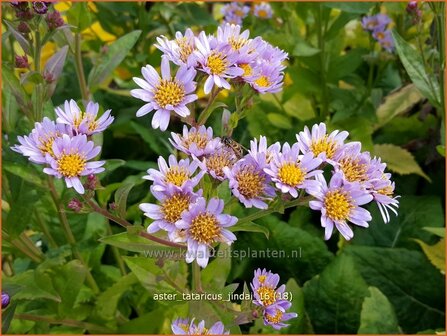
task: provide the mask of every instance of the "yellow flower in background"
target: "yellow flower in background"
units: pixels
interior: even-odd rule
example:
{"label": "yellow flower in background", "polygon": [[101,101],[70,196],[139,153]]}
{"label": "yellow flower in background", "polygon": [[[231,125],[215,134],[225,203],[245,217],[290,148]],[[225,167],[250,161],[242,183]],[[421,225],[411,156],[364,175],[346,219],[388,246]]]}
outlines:
{"label": "yellow flower in background", "polygon": [[92,25],[81,32],[83,39],[90,40],[100,39],[102,41],[108,43],[112,42],[116,40],[116,36],[109,33],[102,28],[101,24],[97,21],[95,21]]}

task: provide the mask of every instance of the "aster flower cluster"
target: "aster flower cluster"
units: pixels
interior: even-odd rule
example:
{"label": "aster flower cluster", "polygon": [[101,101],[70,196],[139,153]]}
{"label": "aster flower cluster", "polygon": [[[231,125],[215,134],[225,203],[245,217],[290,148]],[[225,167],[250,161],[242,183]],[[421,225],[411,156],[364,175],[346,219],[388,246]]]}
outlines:
{"label": "aster flower cluster", "polygon": [[286,289],[285,285],[278,286],[280,278],[279,275],[266,270],[267,269],[258,269],[254,271],[254,277],[250,285],[253,292],[254,298],[253,303],[262,310],[264,324],[269,325],[278,330],[289,325],[283,322],[299,316],[295,313],[286,311],[292,306],[290,301],[286,299],[285,291]]}
{"label": "aster flower cluster", "polygon": [[99,107],[97,103],[89,102],[84,113],[79,107],[74,100],[65,101],[63,108],[59,107],[55,109],[57,117],[56,122],[45,117],[42,122],[36,122],[34,128],[29,135],[18,137],[19,144],[12,147],[12,149],[26,157],[32,162],[46,166],[43,170],[46,174],[64,179],[68,188],[73,187],[78,193],[83,194],[85,189],[81,181],[81,176],[88,176],[102,172],[105,161],[91,161],[101,152],[101,147],[94,144],[90,139],[91,135],[102,132],[115,120],[110,114],[111,110],[106,111],[102,116],[98,118]]}
{"label": "aster flower cluster", "polygon": [[44,16],[47,23],[49,29],[52,30],[57,28],[63,25],[65,23],[61,17],[59,12],[55,10],[50,11],[52,3],[51,2],[37,1],[30,2],[24,1],[11,1],[10,4],[14,8],[16,16],[20,21],[18,30],[22,33],[29,33],[29,28],[25,22],[31,20],[36,16]]}
{"label": "aster flower cluster", "polygon": [[247,17],[251,12],[255,17],[263,19],[270,19],[273,15],[273,11],[269,3],[265,2],[259,3],[254,3],[251,8],[243,3],[239,2],[232,2],[227,4],[222,7],[221,12],[224,17],[224,22],[232,24],[242,25],[243,19]]}
{"label": "aster flower cluster", "polygon": [[[310,207],[322,213],[321,224],[325,231],[325,239],[330,239],[334,226],[348,240],[354,236],[348,222],[363,227],[368,227],[368,222],[372,219],[370,213],[361,206],[373,201],[377,203],[385,223],[390,221],[389,210],[397,215],[398,196],[394,196],[394,184],[391,180],[391,174],[385,172],[386,166],[379,158],[371,157],[370,152],[362,152],[360,142],[345,142],[349,132],[334,131],[328,134],[324,123],[308,128],[296,135],[297,142],[291,145],[286,142],[282,145],[278,142],[269,146],[265,137],[252,140],[247,154],[240,152],[225,138],[214,137],[212,129],[204,126],[189,128],[185,125],[182,134],[172,133],[171,143],[178,150],[190,157],[192,161],[180,160],[185,173],[178,183],[179,188],[184,184],[197,185],[204,174],[209,174],[217,183],[227,180],[232,193],[246,208],[255,207],[261,209],[267,209],[275,199],[290,200],[301,197],[306,193],[316,198],[310,202]],[[159,162],[161,172],[151,172],[151,179],[159,181],[158,185],[164,184],[163,176],[168,169],[162,157]],[[323,172],[331,168],[329,184]],[[170,161],[171,167],[178,162],[171,156]],[[163,189],[159,186],[153,186],[155,192]],[[195,177],[191,177],[196,169],[200,171]],[[155,221],[149,228],[159,225]]]}
{"label": "aster flower cluster", "polygon": [[364,29],[365,30],[371,33],[373,38],[380,44],[380,46],[389,52],[392,52],[394,49],[394,41],[391,34],[391,30],[387,28],[391,22],[391,20],[389,16],[385,14],[375,14],[377,15],[363,17],[361,24]]}
{"label": "aster flower cluster", "polygon": [[211,327],[207,328],[205,326],[205,321],[201,320],[198,324],[194,323],[194,319],[191,320],[187,318],[178,318],[171,324],[171,328],[174,335],[228,335],[229,331],[225,329],[224,324],[220,321],[214,323]]}
{"label": "aster flower cluster", "polygon": [[[249,38],[249,30],[241,31],[240,25],[225,24],[217,29],[216,35],[207,35],[203,30],[196,36],[190,28],[183,33],[179,32],[175,33],[175,39],[171,40],[164,36],[158,37],[156,47],[163,52],[161,64],[161,77],[153,66],[147,65],[141,69],[143,78],[134,78],[135,83],[140,87],[131,91],[132,96],[146,102],[136,113],[138,117],[144,116],[150,112],[155,111],[152,121],[152,127],[165,131],[169,124],[171,112],[183,118],[190,116],[190,110],[188,106],[199,98],[196,93],[197,83],[201,78],[205,78],[203,89],[205,94],[209,94],[214,90],[230,89],[233,84],[247,84],[256,92],[261,94],[279,92],[283,84],[283,71],[285,67],[283,63],[287,58],[287,53],[273,46],[258,36],[253,39]],[[174,75],[171,71],[171,63],[175,64],[178,68]]]}

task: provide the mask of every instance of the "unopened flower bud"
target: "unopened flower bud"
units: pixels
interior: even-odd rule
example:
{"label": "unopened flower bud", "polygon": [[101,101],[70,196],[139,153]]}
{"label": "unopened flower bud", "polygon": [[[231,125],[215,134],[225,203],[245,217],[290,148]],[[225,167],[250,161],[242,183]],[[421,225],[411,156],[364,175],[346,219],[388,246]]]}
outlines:
{"label": "unopened flower bud", "polygon": [[28,34],[30,32],[30,28],[29,28],[28,24],[22,21],[23,22],[20,22],[17,28],[18,31],[23,34]]}
{"label": "unopened flower bud", "polygon": [[29,68],[29,65],[27,56],[25,55],[21,56],[17,55],[15,57],[15,67],[18,68]]}
{"label": "unopened flower bud", "polygon": [[51,73],[47,71],[44,71],[43,76],[44,80],[49,84],[53,83],[55,79],[54,75]]}
{"label": "unopened flower bud", "polygon": [[73,199],[69,201],[68,205],[68,209],[69,208],[75,212],[78,213],[82,210],[83,206],[82,202],[76,198],[73,198]]}
{"label": "unopened flower bud", "polygon": [[34,1],[32,5],[35,13],[42,15],[47,13],[48,9],[47,3],[42,1]]}
{"label": "unopened flower bud", "polygon": [[257,310],[253,310],[252,313],[253,318],[255,318],[255,319],[259,317],[259,314]]}
{"label": "unopened flower bud", "polygon": [[2,305],[1,303],[2,309],[3,309],[7,308],[10,302],[10,297],[7,293],[2,291],[2,296],[1,294],[2,300]]}
{"label": "unopened flower bud", "polygon": [[96,188],[98,183],[98,179],[97,179],[96,175],[91,174],[89,175],[88,175],[86,183],[84,185],[87,190],[89,190],[94,191]]}
{"label": "unopened flower bud", "polygon": [[407,12],[414,12],[418,7],[417,1],[410,1],[407,5],[407,9],[406,7]]}
{"label": "unopened flower bud", "polygon": [[46,22],[48,26],[49,30],[53,30],[64,25],[64,23],[65,23],[60,14],[61,13],[57,11],[53,11],[53,12],[48,13],[45,18]]}
{"label": "unopened flower bud", "polygon": [[109,204],[109,207],[110,211],[113,211],[117,209],[117,206],[115,202],[113,202]]}

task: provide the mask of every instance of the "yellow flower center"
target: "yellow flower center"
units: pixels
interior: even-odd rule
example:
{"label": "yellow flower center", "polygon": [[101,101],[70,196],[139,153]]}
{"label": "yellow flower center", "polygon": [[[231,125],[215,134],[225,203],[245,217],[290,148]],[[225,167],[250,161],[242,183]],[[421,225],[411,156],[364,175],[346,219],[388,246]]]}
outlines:
{"label": "yellow flower center", "polygon": [[340,190],[336,190],[327,192],[326,197],[325,195],[324,205],[326,209],[327,215],[330,219],[339,221],[341,220],[345,220],[349,217],[350,212],[354,207],[351,201],[350,197]]}
{"label": "yellow flower center", "polygon": [[271,287],[266,286],[262,286],[257,289],[257,293],[259,297],[259,299],[264,306],[268,306],[276,302],[276,294],[275,290]]}
{"label": "yellow flower center", "polygon": [[39,138],[40,144],[39,149],[44,156],[47,153],[54,157],[54,155],[52,147],[53,144],[55,139],[56,138],[60,136],[60,133],[52,133],[47,135],[46,139],[44,138]]}
{"label": "yellow flower center", "polygon": [[187,324],[178,324],[179,327],[187,333],[189,332],[189,325]]}
{"label": "yellow flower center", "polygon": [[288,162],[279,168],[278,175],[279,178],[281,182],[290,186],[296,186],[300,184],[304,181],[305,177],[305,172],[303,171],[298,163],[290,162]]}
{"label": "yellow flower center", "polygon": [[268,14],[266,10],[260,9],[262,10],[258,10],[258,16],[262,18],[264,18],[268,16]]}
{"label": "yellow flower center", "polygon": [[233,37],[230,37],[228,42],[231,46],[233,50],[238,50],[240,49],[248,43],[247,39],[241,37],[237,38]]}
{"label": "yellow flower center", "polygon": [[185,95],[185,91],[183,85],[174,80],[162,80],[158,85],[155,90],[154,99],[160,107],[164,108],[168,105],[177,106],[184,99]]}
{"label": "yellow flower center", "polygon": [[254,169],[253,167],[249,166],[242,168],[237,174],[235,178],[238,183],[238,190],[242,196],[248,199],[251,199],[259,196],[263,193],[264,189],[265,177]]}
{"label": "yellow flower center", "polygon": [[208,143],[208,139],[207,134],[205,134],[201,133],[197,131],[195,132],[190,132],[188,136],[185,138],[183,138],[183,142],[184,146],[188,148],[194,143],[200,149],[204,149]]}
{"label": "yellow flower center", "polygon": [[213,171],[216,176],[222,178],[224,177],[223,167],[227,167],[231,168],[234,164],[235,163],[235,159],[230,153],[226,151],[224,151],[220,152],[214,153],[207,157],[205,162],[207,167],[208,171]]}
{"label": "yellow flower center", "polygon": [[240,64],[239,67],[244,71],[243,75],[244,77],[251,76],[253,72],[251,67],[250,64]]}
{"label": "yellow flower center", "polygon": [[183,183],[189,179],[189,174],[187,170],[183,167],[174,166],[176,167],[171,167],[166,173],[165,180],[166,182],[174,184],[174,185],[179,187],[183,185]]}
{"label": "yellow flower center", "polygon": [[245,13],[240,9],[236,9],[234,12],[235,15],[240,17],[244,16]]}
{"label": "yellow flower center", "polygon": [[344,174],[346,179],[350,182],[360,182],[365,181],[366,177],[366,174],[367,166],[368,165],[359,163],[359,160],[350,160],[352,159],[345,158],[340,161],[341,168]]}
{"label": "yellow flower center", "polygon": [[258,281],[261,283],[264,283],[266,279],[266,275],[261,275],[258,277]]}
{"label": "yellow flower center", "polygon": [[259,77],[255,82],[259,87],[267,87],[271,85],[271,82],[270,82],[268,77],[263,75]]}
{"label": "yellow flower center", "polygon": [[212,54],[208,56],[207,63],[208,66],[212,75],[222,75],[225,71],[228,65],[225,55],[222,54],[224,53],[217,52],[213,52]]}
{"label": "yellow flower center", "polygon": [[283,312],[281,310],[277,309],[275,313],[275,315],[266,314],[266,318],[270,323],[275,324],[280,323],[282,320]]}
{"label": "yellow flower center", "polygon": [[321,153],[326,153],[326,157],[330,159],[332,158],[335,153],[336,149],[336,143],[330,140],[328,140],[328,135],[325,135],[324,137],[314,142],[310,145],[310,148],[314,155],[317,156]]}
{"label": "yellow flower center", "polygon": [[378,32],[376,35],[378,40],[381,40],[385,38],[385,34],[382,32]]}
{"label": "yellow flower center", "polygon": [[202,213],[195,217],[192,221],[190,228],[190,234],[194,240],[198,241],[199,243],[208,244],[212,243],[221,233],[221,229],[216,218],[213,214],[207,213]]}
{"label": "yellow flower center", "polygon": [[58,169],[59,173],[65,177],[71,178],[72,177],[79,176],[84,169],[86,165],[86,159],[76,152],[72,154],[63,154],[57,161]]}
{"label": "yellow flower center", "polygon": [[394,193],[393,190],[392,186],[387,186],[381,189],[377,190],[377,192],[383,195],[392,197]]}
{"label": "yellow flower center", "polygon": [[73,123],[73,125],[75,129],[78,129],[80,125],[84,120],[86,118],[87,118],[88,124],[88,130],[91,132],[95,131],[98,125],[95,119],[95,116],[92,115],[84,112],[80,112],[79,116],[74,118]]}
{"label": "yellow flower center", "polygon": [[181,217],[182,212],[188,209],[190,202],[190,196],[180,193],[178,193],[165,200],[161,207],[161,211],[163,214],[166,221],[170,223],[174,223],[178,221]]}
{"label": "yellow flower center", "polygon": [[192,46],[188,43],[188,39],[185,37],[181,37],[183,38],[176,39],[176,41],[180,49],[179,51],[180,57],[181,60],[186,63],[187,60],[194,50]]}

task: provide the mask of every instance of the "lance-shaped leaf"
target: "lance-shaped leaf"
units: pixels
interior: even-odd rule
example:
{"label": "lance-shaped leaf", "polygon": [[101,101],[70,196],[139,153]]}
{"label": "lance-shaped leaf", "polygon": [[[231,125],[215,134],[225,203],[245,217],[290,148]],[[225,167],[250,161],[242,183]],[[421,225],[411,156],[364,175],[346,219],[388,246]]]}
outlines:
{"label": "lance-shaped leaf", "polygon": [[65,62],[68,50],[68,46],[67,45],[63,47],[49,59],[45,65],[43,74],[45,79],[50,82],[51,82],[51,86],[46,96],[51,97],[53,93],[58,80],[62,72]]}
{"label": "lance-shaped leaf", "polygon": [[131,190],[134,186],[136,184],[132,183],[128,183],[121,186],[115,193],[115,203],[117,207],[117,211],[118,215],[122,218],[126,218],[126,213],[127,199],[129,194]]}
{"label": "lance-shaped leaf", "polygon": [[4,21],[4,22],[8,27],[14,37],[22,48],[26,54],[30,55],[31,53],[30,45],[28,41],[24,38],[24,36],[15,29],[10,23],[5,20]]}

